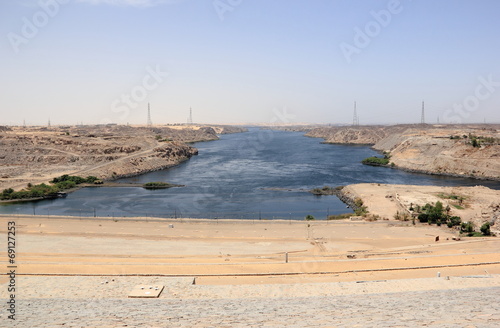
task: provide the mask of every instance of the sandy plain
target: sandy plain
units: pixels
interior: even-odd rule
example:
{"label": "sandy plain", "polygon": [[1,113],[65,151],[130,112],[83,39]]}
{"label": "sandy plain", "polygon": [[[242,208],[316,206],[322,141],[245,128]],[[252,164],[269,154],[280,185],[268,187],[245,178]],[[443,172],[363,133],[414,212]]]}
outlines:
{"label": "sandy plain", "polygon": [[[499,308],[500,274],[500,239],[492,237],[452,239],[458,232],[445,228],[399,221],[266,221],[165,219],[143,218],[104,218],[1,216],[0,221],[0,235],[6,236],[9,220],[16,223],[17,321],[7,320],[7,311],[0,311],[0,321],[8,327],[348,327],[356,326],[403,327],[429,326],[434,327],[496,327],[500,322]],[[136,285],[166,286],[158,299],[129,299],[129,294]],[[0,297],[7,301],[9,279],[6,274],[0,277]],[[4,271],[8,272],[7,254],[4,248],[0,254]],[[429,312],[429,305],[439,307]]]}
{"label": "sandy plain", "polygon": [[[30,275],[145,275],[199,277],[198,283],[231,283],[297,281],[303,276],[313,280],[343,281],[434,277],[438,271],[443,275],[486,274],[500,274],[500,240],[495,237],[451,239],[459,234],[450,229],[420,224],[414,226],[408,222],[383,221],[375,222],[332,221],[305,222],[289,221],[174,220],[143,218],[132,219],[41,217],[1,217],[1,234],[6,235],[7,221],[16,221],[17,233],[19,274]],[[2,259],[7,260],[7,252],[1,252]],[[440,242],[435,242],[435,236],[440,236]]]}

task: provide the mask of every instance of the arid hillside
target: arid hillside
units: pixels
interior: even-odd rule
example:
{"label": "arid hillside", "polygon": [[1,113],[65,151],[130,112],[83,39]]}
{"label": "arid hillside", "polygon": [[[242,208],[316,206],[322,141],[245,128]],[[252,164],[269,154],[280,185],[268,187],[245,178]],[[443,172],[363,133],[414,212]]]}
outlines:
{"label": "arid hillside", "polygon": [[338,144],[348,144],[369,145],[373,145],[390,135],[400,133],[411,127],[408,125],[399,125],[397,126],[356,126],[322,127],[313,129],[306,133],[306,136],[311,137],[321,138],[325,139],[325,143]]}
{"label": "arid hillside", "polygon": [[439,127],[424,130],[416,128],[409,129],[400,134],[393,134],[379,141],[373,147],[378,150],[390,152],[391,156],[390,161],[400,168],[427,173],[453,175],[484,179],[500,180],[500,131],[495,128],[476,128],[472,127],[454,128],[444,128]]}
{"label": "arid hillside", "polygon": [[402,169],[433,174],[440,174],[462,176],[485,179],[500,180],[500,126],[494,125],[443,125],[439,126],[427,125],[398,125],[394,126],[326,127],[311,130],[306,136],[324,138],[326,143],[357,144],[371,144],[374,149],[390,153],[390,162]]}
{"label": "arid hillside", "polygon": [[29,183],[41,183],[63,174],[86,176],[92,175],[102,179],[110,179],[158,170],[175,165],[197,154],[197,150],[187,144],[191,142],[217,140],[217,134],[226,133],[243,132],[241,128],[217,126],[170,126],[149,128],[112,125],[104,126],[73,126],[48,128],[44,127],[16,127],[3,129],[0,133],[0,190],[7,188],[22,189]]}

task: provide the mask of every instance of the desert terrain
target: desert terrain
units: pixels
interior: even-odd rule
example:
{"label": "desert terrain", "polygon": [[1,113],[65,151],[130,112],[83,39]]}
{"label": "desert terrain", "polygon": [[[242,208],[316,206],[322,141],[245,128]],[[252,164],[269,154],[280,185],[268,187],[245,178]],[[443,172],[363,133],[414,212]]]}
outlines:
{"label": "desert terrain", "polygon": [[[358,184],[343,187],[342,195],[350,200],[361,199],[371,217],[378,216],[375,222],[356,217],[343,220],[320,221],[214,220],[103,217],[89,218],[53,216],[0,215],[0,235],[7,236],[9,221],[16,225],[16,279],[17,321],[8,321],[9,327],[242,327],[419,326],[496,327],[500,325],[500,239],[496,237],[465,237],[455,228],[394,219],[396,212],[408,212],[413,205],[434,204],[439,201],[450,208],[450,213],[478,226],[486,221],[492,223],[492,232],[498,234],[498,218],[500,214],[500,191],[482,187],[444,187],[372,184]],[[243,131],[238,128],[168,126],[159,128],[106,126],[79,130],[75,127],[46,130],[42,128],[14,128],[1,131],[0,143],[7,151],[1,155],[1,188],[11,187],[22,188],[28,183],[46,182],[60,174],[94,175],[102,179],[111,179],[169,167],[197,153],[188,142],[216,139],[218,133]],[[442,150],[432,154],[437,159],[447,157],[452,163],[461,161],[454,149],[459,148],[467,154],[473,153],[482,178],[496,178],[498,145],[470,146],[462,139],[450,139],[450,135],[465,134],[464,130],[429,128],[424,131],[404,126],[359,138],[359,143],[374,144],[382,150],[389,150],[396,167],[402,167],[414,159],[408,153],[417,154],[427,143]],[[138,285],[161,290],[158,298],[129,298]],[[8,300],[10,277],[6,273],[0,277],[0,298]],[[4,247],[0,252],[3,271],[9,272],[8,253]],[[350,143],[353,132],[342,132],[342,143]],[[8,313],[3,311],[0,318],[3,323]],[[496,137],[498,130],[487,130]],[[453,174],[450,163],[446,173]]]}
{"label": "desert terrain", "polygon": [[346,186],[342,191],[343,194],[353,200],[358,198],[362,200],[371,214],[377,215],[386,220],[394,220],[395,213],[407,213],[411,219],[412,212],[410,208],[418,206],[422,207],[428,204],[435,204],[440,201],[446,209],[448,206],[450,216],[457,216],[461,218],[463,222],[472,222],[477,228],[487,222],[491,223],[493,232],[500,234],[500,190],[493,190],[484,186],[466,187],[415,186],[409,185],[391,185],[370,183],[372,184],[359,184]]}
{"label": "desert terrain", "polygon": [[[65,217],[46,218],[26,216],[4,217],[0,217],[0,234],[6,235],[7,221],[16,221],[18,243],[16,265],[18,321],[8,322],[11,327],[59,327],[117,327],[134,326],[161,327],[231,327],[282,326],[311,327],[367,325],[388,326],[454,325],[461,326],[467,324],[493,328],[500,322],[498,296],[500,289],[500,240],[496,238],[463,238],[459,241],[453,240],[458,232],[424,224],[413,225],[407,222],[384,221],[370,222],[348,220],[313,222],[164,219],[140,218],[106,218],[84,219]],[[157,299],[128,298],[137,285],[165,287]],[[2,299],[8,298],[9,277],[3,275],[0,279],[0,294]],[[441,304],[442,310],[429,311],[430,304]],[[6,267],[7,252],[1,252],[2,262]]]}
{"label": "desert terrain", "polygon": [[[395,168],[424,173],[477,178],[481,179],[500,180],[500,126],[496,125],[396,125],[390,126],[323,127],[309,130],[306,135],[325,139],[325,143],[354,144],[361,144],[372,145],[374,149],[390,154],[390,162],[394,164]],[[472,144],[474,138],[479,141],[475,148]]]}
{"label": "desert terrain", "polygon": [[118,125],[97,125],[93,126],[19,127],[3,127],[0,131],[0,190],[11,188],[17,190],[25,188],[27,184],[46,183],[55,177],[65,174],[83,176],[95,176],[100,179],[107,180],[130,176],[171,167],[197,154],[197,150],[188,144],[193,142],[217,140],[217,134],[243,132],[243,128],[224,126],[178,125],[147,127],[137,127]]}

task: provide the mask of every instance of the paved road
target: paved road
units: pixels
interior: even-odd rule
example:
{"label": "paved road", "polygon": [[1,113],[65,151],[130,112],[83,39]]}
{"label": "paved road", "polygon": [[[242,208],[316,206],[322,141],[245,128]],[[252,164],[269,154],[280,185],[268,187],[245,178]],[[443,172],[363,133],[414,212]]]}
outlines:
{"label": "paved road", "polygon": [[500,327],[500,287],[462,289],[358,295],[272,298],[194,299],[100,299],[37,298],[20,300],[17,305],[18,320],[14,323],[6,319],[4,312],[0,318],[1,327],[189,327],[423,327]]}

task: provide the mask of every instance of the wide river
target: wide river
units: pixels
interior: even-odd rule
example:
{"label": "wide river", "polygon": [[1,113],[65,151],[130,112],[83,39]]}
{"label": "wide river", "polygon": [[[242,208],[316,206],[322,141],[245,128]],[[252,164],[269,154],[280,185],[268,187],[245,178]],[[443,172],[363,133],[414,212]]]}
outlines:
{"label": "wide river", "polygon": [[410,173],[394,169],[361,165],[361,160],[377,153],[366,146],[337,145],[321,144],[322,139],[304,137],[303,133],[262,130],[252,128],[246,133],[222,135],[219,141],[196,143],[200,154],[173,168],[122,180],[119,182],[141,182],[162,181],[185,185],[185,187],[157,190],[146,190],[142,188],[85,188],[70,194],[64,199],[47,200],[29,203],[20,203],[0,206],[0,213],[19,214],[93,216],[107,216],[111,217],[136,216],[255,219],[302,219],[309,214],[324,220],[328,214],[337,214],[349,212],[345,205],[334,196],[316,196],[304,191],[325,185],[334,186],[368,182],[378,183],[452,186],[484,185],[500,190],[500,182],[484,181]]}

